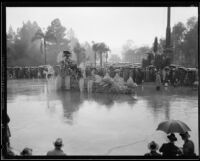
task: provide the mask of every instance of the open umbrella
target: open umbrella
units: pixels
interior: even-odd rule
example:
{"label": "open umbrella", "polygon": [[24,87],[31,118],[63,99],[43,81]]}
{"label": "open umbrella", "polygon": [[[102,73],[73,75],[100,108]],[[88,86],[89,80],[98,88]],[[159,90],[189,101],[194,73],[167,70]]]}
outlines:
{"label": "open umbrella", "polygon": [[115,69],[115,72],[120,72],[120,69]]}
{"label": "open umbrella", "polygon": [[168,134],[169,133],[184,133],[188,131],[192,131],[191,130],[184,122],[177,120],[170,120],[162,122],[158,125],[158,126],[156,130],[160,130],[163,131]]}

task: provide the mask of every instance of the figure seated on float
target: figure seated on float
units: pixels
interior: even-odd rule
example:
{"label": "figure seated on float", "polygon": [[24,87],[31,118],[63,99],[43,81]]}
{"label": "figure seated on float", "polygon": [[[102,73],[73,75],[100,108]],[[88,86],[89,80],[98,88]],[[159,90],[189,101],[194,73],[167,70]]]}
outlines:
{"label": "figure seated on float", "polygon": [[102,77],[99,75],[94,73],[94,81],[95,83],[99,83],[102,82]]}
{"label": "figure seated on float", "polygon": [[115,88],[118,88],[120,90],[126,90],[127,88],[125,85],[124,79],[123,78],[119,76],[120,70],[118,69],[114,71],[116,72],[115,76],[113,80],[114,80],[114,84]]}
{"label": "figure seated on float", "polygon": [[138,86],[137,85],[133,80],[131,76],[129,76],[129,80],[128,78],[126,85],[130,88],[134,88]]}
{"label": "figure seated on float", "polygon": [[111,78],[107,70],[106,73],[104,77],[103,76],[103,81],[106,82],[113,84],[113,80],[114,82],[113,78]]}

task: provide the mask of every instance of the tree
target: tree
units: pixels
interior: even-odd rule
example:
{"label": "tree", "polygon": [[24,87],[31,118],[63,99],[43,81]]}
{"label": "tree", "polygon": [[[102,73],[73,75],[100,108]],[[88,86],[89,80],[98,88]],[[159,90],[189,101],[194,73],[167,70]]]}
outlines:
{"label": "tree", "polygon": [[97,47],[98,47],[98,51],[100,59],[100,64],[101,68],[102,66],[103,61],[102,63],[103,55],[103,54],[108,52],[109,51],[110,51],[109,47],[107,47],[105,43],[101,42],[103,43],[99,43]]}
{"label": "tree", "polygon": [[100,60],[100,65],[102,68],[102,64],[103,62],[102,63],[103,55],[103,54],[108,52],[109,51],[110,51],[109,47],[103,42],[99,43],[94,43],[93,41],[93,45],[92,48],[95,54],[95,67],[96,65],[96,57],[98,52]]}
{"label": "tree", "polygon": [[55,37],[56,39],[56,43],[59,44],[60,44],[66,39],[64,38],[66,34],[65,35],[66,28],[63,26],[62,25],[59,19],[57,18],[52,21],[50,26],[48,26],[47,30],[46,35],[51,35]]}
{"label": "tree", "polygon": [[[58,53],[62,52],[66,50],[68,50],[72,51],[73,50],[73,46],[70,50],[70,44],[71,40],[66,37],[66,27],[62,25],[61,21],[57,18],[50,22],[52,23],[47,27],[47,35],[53,35],[56,39],[56,41],[52,44],[53,43],[49,44],[48,42],[47,46],[48,58],[48,62],[52,64],[55,64],[56,62],[55,60],[57,59]],[[74,53],[72,53],[73,55],[74,57]]]}
{"label": "tree", "polygon": [[174,63],[178,64],[182,64],[180,63],[183,62],[182,52],[181,45],[183,43],[186,30],[186,29],[185,25],[181,22],[178,23],[173,26],[172,34],[172,38],[174,49]]}
{"label": "tree", "polygon": [[147,57],[148,66],[149,65],[153,65],[154,63],[154,54],[151,52],[149,52],[145,54],[149,55]]}
{"label": "tree", "polygon": [[81,46],[79,42],[75,45],[75,46],[73,50],[76,54],[77,60],[77,65],[80,65],[81,62],[85,61],[86,57],[85,51],[84,47]]}
{"label": "tree", "polygon": [[96,62],[98,49],[98,43],[95,43],[93,40],[92,44],[93,42],[92,48],[94,52],[94,56],[95,68],[96,66]]}
{"label": "tree", "polygon": [[153,50],[155,54],[157,54],[158,48],[158,41],[156,36],[154,42],[153,46]]}
{"label": "tree", "polygon": [[197,35],[198,31],[198,22],[196,21],[197,22],[193,22],[196,24],[192,26],[194,27],[189,28],[189,29],[185,35],[184,41],[181,46],[183,52],[184,52],[186,63],[187,66],[191,66],[194,67],[198,65],[198,33]]}
{"label": "tree", "polygon": [[121,62],[121,58],[116,54],[111,54],[109,60],[109,62],[114,63]]}
{"label": "tree", "polygon": [[91,45],[87,42],[85,42],[84,45],[86,57],[86,61],[87,59],[88,63],[91,63],[95,61],[94,58],[94,53]]}
{"label": "tree", "polygon": [[45,65],[47,64],[46,59],[46,55],[47,45],[48,41],[49,43],[54,42],[58,41],[57,40],[54,34],[52,33],[54,32],[48,32],[50,31],[43,32],[40,28],[35,34],[33,38],[32,37],[32,41],[40,40],[41,42],[41,46],[44,48],[41,50],[42,54],[44,50],[45,58]]}
{"label": "tree", "polygon": [[36,31],[40,28],[37,24],[36,22],[32,22],[28,21],[25,23],[24,21],[22,27],[18,28],[16,32],[14,32],[11,26],[7,34],[7,58],[8,56],[7,63],[10,66],[18,65],[21,66],[27,65],[40,64],[41,56],[37,54],[39,52],[38,51],[37,47],[38,43],[32,43],[31,40],[34,35],[35,35]]}
{"label": "tree", "polygon": [[186,24],[187,28],[187,30],[191,30],[191,29],[195,28],[195,26],[197,22],[197,17],[194,16],[188,19]]}
{"label": "tree", "polygon": [[158,53],[164,54],[163,53],[165,47],[166,41],[164,38],[160,38],[159,40],[158,47]]}

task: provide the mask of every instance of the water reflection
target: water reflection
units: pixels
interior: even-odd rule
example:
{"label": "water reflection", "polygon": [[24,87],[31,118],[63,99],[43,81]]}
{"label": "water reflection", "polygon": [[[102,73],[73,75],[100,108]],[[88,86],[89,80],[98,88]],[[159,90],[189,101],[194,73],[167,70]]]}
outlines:
{"label": "water reflection", "polygon": [[160,113],[164,113],[165,117],[164,119],[166,120],[170,119],[170,107],[171,97],[159,95],[153,95],[155,96],[148,97],[146,98],[148,106],[148,107],[152,109],[148,109],[153,112],[154,116],[154,118],[157,118]]}
{"label": "water reflection", "polygon": [[77,92],[75,91],[71,92],[67,91],[57,91],[55,92],[48,92],[47,95],[47,106],[51,112],[51,113],[55,111],[55,106],[54,106],[50,103],[54,100],[59,100],[63,109],[63,114],[65,123],[67,123],[71,125],[73,125],[73,118],[76,112],[81,108],[83,103],[87,101],[91,101],[96,102],[99,106],[99,107],[103,106],[108,109],[108,110],[112,108],[115,102],[119,103],[122,102],[127,102],[131,107],[138,101],[135,99],[133,99],[133,96],[126,95],[106,94],[98,93],[94,93],[90,94]]}
{"label": "water reflection", "polygon": [[[187,123],[191,128],[191,138],[194,139],[196,151],[198,151],[198,106],[197,91],[193,91],[189,88],[168,88],[167,92],[163,87],[160,91],[156,91],[155,87],[147,85],[137,89],[137,95],[121,95],[97,93],[88,94],[87,92],[83,93],[78,92],[60,91],[54,91],[48,90],[45,82],[20,81],[22,82],[17,81],[16,84],[8,82],[8,100],[7,107],[12,120],[10,124],[13,136],[12,141],[13,147],[19,147],[20,149],[27,145],[35,146],[34,151],[38,150],[38,154],[44,151],[44,155],[51,144],[48,143],[54,138],[61,135],[66,144],[65,151],[73,155],[102,154],[111,147],[126,144],[140,140],[144,140],[144,138],[153,133],[160,122],[167,119],[178,119]],[[152,140],[148,140],[126,148],[113,151],[112,155],[121,155],[125,154],[130,155],[143,155],[146,151],[147,143]],[[163,143],[163,136],[159,134],[160,139],[159,144]],[[23,130],[15,130],[20,128]],[[179,143],[182,147],[182,142]]]}

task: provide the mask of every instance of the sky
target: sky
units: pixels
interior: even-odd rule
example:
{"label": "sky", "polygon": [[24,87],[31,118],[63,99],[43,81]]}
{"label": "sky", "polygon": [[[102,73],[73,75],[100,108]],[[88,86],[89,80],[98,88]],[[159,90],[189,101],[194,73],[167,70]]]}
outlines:
{"label": "sky", "polygon": [[[165,37],[166,28],[167,22],[167,7],[6,7],[6,26],[7,32],[10,25],[16,31],[17,28],[22,26],[22,23],[30,20],[31,22],[36,21],[40,27],[45,28],[50,25],[52,20],[56,18],[60,19],[62,25],[66,27],[67,31],[71,28],[75,31],[75,36],[79,39],[80,43],[84,43],[86,41],[91,44],[92,41],[99,42],[104,42],[110,47],[112,54],[116,54],[120,56],[123,45],[125,44],[127,40],[132,40],[137,47],[145,45],[151,47],[156,36],[160,39]],[[186,23],[188,18],[194,16],[198,16],[198,7],[171,7],[171,27],[178,22]]]}

